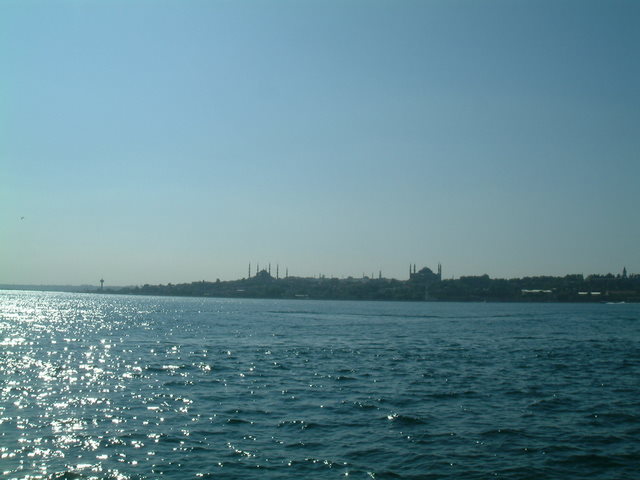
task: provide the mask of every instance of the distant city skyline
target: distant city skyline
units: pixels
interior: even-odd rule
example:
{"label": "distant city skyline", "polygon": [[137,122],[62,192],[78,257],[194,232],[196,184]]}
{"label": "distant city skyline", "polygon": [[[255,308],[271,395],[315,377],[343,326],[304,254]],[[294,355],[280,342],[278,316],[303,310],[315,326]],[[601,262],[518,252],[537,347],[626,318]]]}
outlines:
{"label": "distant city skyline", "polygon": [[246,277],[248,261],[289,269],[289,276],[357,276],[362,273],[407,279],[407,265],[443,266],[443,278],[487,274],[494,278],[550,275],[640,272],[640,223],[638,219],[640,164],[640,2],[619,0],[461,1],[324,0],[320,1],[140,1],[7,0],[0,3],[0,255],[0,284],[11,284],[136,285]]}
{"label": "distant city skyline", "polygon": [[[279,274],[279,269],[272,273],[268,266],[257,271],[252,271],[248,275],[222,279],[218,277],[212,278],[193,279],[181,282],[163,282],[167,284],[173,284],[221,281],[234,281],[257,277],[262,274],[270,276],[275,279],[298,278],[304,278],[347,279],[352,278],[396,280],[403,281],[408,280],[424,269],[430,270],[432,274],[440,280],[457,280],[463,277],[476,277],[488,274],[465,274],[445,276],[442,272],[442,267],[439,263],[435,271],[428,266],[420,266],[416,264],[410,264],[406,275],[397,277],[387,275],[381,270],[348,275],[335,275],[322,272],[298,275],[290,274],[287,266],[283,274]],[[576,275],[581,275],[585,278],[592,276],[603,276],[612,275],[623,279],[635,277],[638,273],[628,271],[624,266],[621,271],[596,272],[584,273],[571,273],[556,275],[536,275],[524,274],[519,276],[505,277],[490,277],[494,279],[512,279],[530,277],[570,277]],[[0,285],[13,286],[27,285],[38,286],[99,286],[100,291],[104,289],[105,279],[101,278],[94,283],[88,282],[80,284],[68,283],[39,283],[0,282]],[[150,282],[140,282],[131,284],[111,284],[107,283],[107,287],[119,287],[154,284]],[[158,281],[157,286],[164,283]]]}

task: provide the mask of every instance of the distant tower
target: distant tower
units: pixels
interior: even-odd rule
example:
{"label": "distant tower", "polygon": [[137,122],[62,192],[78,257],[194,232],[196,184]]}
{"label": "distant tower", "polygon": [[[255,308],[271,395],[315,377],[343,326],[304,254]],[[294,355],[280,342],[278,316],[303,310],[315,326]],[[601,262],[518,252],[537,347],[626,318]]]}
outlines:
{"label": "distant tower", "polygon": [[286,267],[285,278],[288,278],[288,267]]}
{"label": "distant tower", "polygon": [[625,266],[623,269],[622,276],[622,278],[625,279],[627,278],[627,271]]}
{"label": "distant tower", "polygon": [[377,278],[382,279],[382,273],[380,269],[379,273],[379,277]]}
{"label": "distant tower", "polygon": [[251,264],[249,261],[248,274],[248,278],[251,278]]}
{"label": "distant tower", "polygon": [[442,280],[442,267],[440,261],[438,264],[438,271],[437,276],[438,274],[438,280]]}
{"label": "distant tower", "polygon": [[271,274],[271,265],[269,262],[268,267],[268,272],[270,276]]}
{"label": "distant tower", "polygon": [[101,286],[100,284],[100,289],[103,290],[104,280],[105,279],[101,279],[100,282]]}
{"label": "distant tower", "polygon": [[276,269],[276,279],[279,279],[279,264],[277,264]]}
{"label": "distant tower", "polygon": [[413,273],[416,274],[416,265],[414,262],[413,269]]}

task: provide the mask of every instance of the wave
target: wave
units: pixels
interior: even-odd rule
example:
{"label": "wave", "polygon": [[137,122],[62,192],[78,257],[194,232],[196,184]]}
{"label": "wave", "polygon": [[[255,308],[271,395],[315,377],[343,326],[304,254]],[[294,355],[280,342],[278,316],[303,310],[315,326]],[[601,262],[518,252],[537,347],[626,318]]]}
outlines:
{"label": "wave", "polygon": [[427,423],[427,419],[420,417],[416,416],[406,415],[395,413],[386,416],[385,418],[390,421],[394,422],[395,424],[410,425],[423,425]]}

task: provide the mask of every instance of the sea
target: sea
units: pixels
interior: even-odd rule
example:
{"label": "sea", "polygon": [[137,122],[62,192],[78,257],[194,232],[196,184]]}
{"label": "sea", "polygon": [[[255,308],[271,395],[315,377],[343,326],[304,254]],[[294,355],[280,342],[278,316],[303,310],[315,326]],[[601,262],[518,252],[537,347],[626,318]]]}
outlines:
{"label": "sea", "polygon": [[640,304],[585,304],[378,302],[190,298],[9,291],[0,291],[0,477],[10,479],[340,479],[640,479]]}

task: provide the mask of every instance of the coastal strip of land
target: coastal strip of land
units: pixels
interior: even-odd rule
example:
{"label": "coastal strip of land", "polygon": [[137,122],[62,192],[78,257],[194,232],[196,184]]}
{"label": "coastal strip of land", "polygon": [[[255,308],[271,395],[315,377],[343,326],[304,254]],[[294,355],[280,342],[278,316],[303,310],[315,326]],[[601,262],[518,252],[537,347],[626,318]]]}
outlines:
{"label": "coastal strip of land", "polygon": [[442,279],[440,272],[436,273],[425,267],[419,271],[414,271],[407,281],[380,277],[343,278],[286,276],[282,278],[274,277],[264,269],[253,276],[231,281],[197,281],[189,283],[114,287],[110,286],[58,286],[0,285],[2,289],[42,290],[113,294],[177,296],[243,298],[349,300],[426,301],[561,302],[640,302],[640,274],[627,275],[626,270],[621,274],[591,275],[574,274],[562,276],[538,276],[508,279],[495,279],[488,276],[462,276],[456,279]]}

